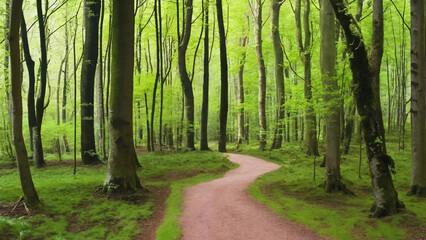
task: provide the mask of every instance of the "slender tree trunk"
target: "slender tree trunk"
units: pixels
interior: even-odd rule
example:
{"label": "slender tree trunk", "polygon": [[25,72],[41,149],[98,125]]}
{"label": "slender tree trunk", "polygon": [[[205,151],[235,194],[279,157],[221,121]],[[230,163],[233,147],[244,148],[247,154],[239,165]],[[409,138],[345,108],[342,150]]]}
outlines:
{"label": "slender tree trunk", "polygon": [[184,21],[183,34],[179,40],[178,55],[178,60],[179,72],[181,80],[182,88],[184,93],[185,99],[185,106],[187,125],[188,123],[186,134],[186,147],[191,150],[195,150],[194,139],[194,98],[192,86],[192,82],[188,75],[186,64],[186,53],[190,39],[192,22],[193,6],[193,0],[185,0],[185,5],[184,10],[186,11],[186,15]]}
{"label": "slender tree trunk", "polygon": [[228,68],[225,31],[223,19],[222,0],[216,0],[217,14],[219,32],[220,46],[220,52],[221,74],[221,90],[220,113],[220,125],[219,146],[219,152],[226,152],[227,131],[228,99]]}
{"label": "slender tree trunk", "polygon": [[424,0],[411,0],[411,123],[412,145],[412,177],[409,195],[426,196],[426,142],[425,135],[426,131],[425,126],[426,122],[425,111],[425,79],[426,75],[425,71],[426,67],[425,62],[426,49],[425,34],[425,13]]}
{"label": "slender tree trunk", "polygon": [[87,165],[90,164],[99,164],[100,162],[98,154],[96,152],[94,126],[94,86],[97,62],[98,58],[99,32],[99,24],[101,1],[99,0],[84,0],[85,38],[83,49],[83,62],[81,72],[81,84],[80,88],[81,106],[81,155],[83,163]]}
{"label": "slender tree trunk", "polygon": [[109,146],[108,169],[107,176],[104,183],[104,191],[123,190],[135,190],[141,187],[140,181],[136,173],[136,168],[134,163],[135,153],[132,135],[133,89],[134,48],[134,0],[113,0],[112,41],[111,51],[112,57],[111,88],[109,122]]}
{"label": "slender tree trunk", "polygon": [[336,16],[345,32],[347,45],[349,53],[353,56],[350,61],[353,77],[354,93],[357,104],[359,115],[361,116],[364,135],[364,140],[366,145],[368,161],[372,182],[374,201],[373,206],[371,210],[374,217],[380,217],[397,213],[399,208],[404,208],[403,203],[399,201],[397,192],[394,187],[390,170],[394,165],[393,159],[384,152],[383,143],[379,130],[379,118],[377,114],[377,102],[373,100],[375,92],[372,88],[373,74],[371,71],[366,49],[361,31],[354,17],[349,13],[347,4],[342,0],[330,0],[334,9]]}
{"label": "slender tree trunk", "polygon": [[149,120],[149,114],[148,107],[147,94],[145,93],[144,95],[145,99],[145,103],[146,117],[147,133],[147,149],[149,152],[152,151],[153,147],[151,141],[150,133],[151,135]]}
{"label": "slender tree trunk", "polygon": [[[69,42],[68,21],[68,3],[67,1],[66,5],[65,28],[65,48],[64,65],[65,63],[64,70],[63,86],[62,93],[62,123],[66,123],[67,121],[67,115],[66,111],[67,101],[68,78],[69,48]],[[70,152],[70,150],[66,135],[63,135],[62,138],[65,152]]]}
{"label": "slender tree trunk", "polygon": [[[237,146],[242,143],[245,138],[246,134],[245,133],[245,123],[244,118],[245,120],[244,101],[244,79],[243,81],[244,68],[246,60],[246,51],[247,53],[246,47],[248,43],[248,37],[246,32],[244,38],[240,38],[240,45],[243,50],[241,57],[239,61],[238,76],[237,93],[238,91],[238,129]],[[247,26],[249,29],[249,17],[247,14]]]}
{"label": "slender tree trunk", "polygon": [[13,142],[15,147],[15,151],[17,158],[17,164],[21,185],[24,195],[25,202],[32,207],[38,207],[41,203],[38,197],[38,195],[33,183],[28,161],[28,157],[22,133],[22,116],[21,75],[21,71],[19,37],[19,29],[22,16],[22,0],[13,0],[11,6],[9,39],[10,47],[11,71],[11,77],[12,119]]}
{"label": "slender tree trunk", "polygon": [[37,16],[39,25],[40,43],[41,58],[40,73],[40,85],[38,95],[36,101],[36,125],[33,129],[33,138],[34,150],[33,155],[34,161],[37,167],[42,167],[46,165],[44,159],[42,142],[41,133],[42,122],[45,108],[44,103],[45,95],[46,91],[47,77],[47,53],[45,32],[44,19],[42,8],[42,4],[41,0],[37,0]]}
{"label": "slender tree trunk", "polygon": [[279,29],[279,13],[282,2],[281,0],[272,0],[270,5],[271,19],[271,34],[275,55],[275,79],[276,83],[277,105],[277,124],[272,144],[271,149],[277,149],[281,148],[282,141],[283,137],[283,129],[285,114],[284,104],[285,102],[285,94],[284,71],[284,61],[283,50],[281,44],[280,34]]}
{"label": "slender tree trunk", "polygon": [[210,150],[208,146],[208,116],[209,96],[208,98],[209,92],[209,4],[210,4],[209,0],[203,0],[204,18],[205,29],[204,44],[204,64],[203,87],[203,100],[202,104],[201,123],[201,131],[200,150]]}
{"label": "slender tree trunk", "polygon": [[335,71],[337,50],[335,42],[335,17],[333,9],[329,1],[323,1],[320,12],[321,45],[320,52],[321,56],[320,57],[322,80],[325,91],[324,99],[327,106],[325,117],[327,135],[326,136],[326,162],[325,164],[326,170],[324,186],[326,192],[336,192],[340,191],[347,192],[346,186],[342,183],[342,177],[340,171],[340,106],[336,104],[340,100],[336,97],[339,90]]}
{"label": "slender tree trunk", "polygon": [[99,51],[97,71],[96,88],[96,98],[97,114],[95,115],[97,123],[99,127],[97,135],[98,135],[98,145],[99,153],[103,160],[106,160],[106,153],[104,129],[105,127],[104,103],[104,96],[103,91],[104,87],[103,66],[103,48],[102,43],[103,37],[104,7],[105,3],[104,0],[101,0],[101,15],[99,33]]}
{"label": "slender tree trunk", "polygon": [[259,149],[265,150],[266,144],[267,127],[266,114],[266,70],[263,56],[262,43],[262,0],[255,0],[254,15],[254,33],[255,37],[254,37],[256,49],[257,60],[258,64],[259,84],[259,94],[258,98],[259,110],[259,124],[260,128],[259,139]]}

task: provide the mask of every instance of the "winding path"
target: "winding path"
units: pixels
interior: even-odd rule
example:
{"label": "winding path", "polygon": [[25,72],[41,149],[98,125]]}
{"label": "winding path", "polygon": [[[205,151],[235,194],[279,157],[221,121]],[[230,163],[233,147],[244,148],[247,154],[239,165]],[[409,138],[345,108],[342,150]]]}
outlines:
{"label": "winding path", "polygon": [[184,197],[183,216],[179,219],[183,233],[183,240],[252,240],[317,239],[322,239],[318,234],[297,223],[292,222],[277,215],[270,210],[265,206],[257,202],[248,195],[247,189],[252,182],[262,175],[280,168],[279,165],[253,157],[235,154],[228,154],[230,161],[240,164],[238,168],[230,171],[222,178],[207,182],[201,183],[184,190]]}

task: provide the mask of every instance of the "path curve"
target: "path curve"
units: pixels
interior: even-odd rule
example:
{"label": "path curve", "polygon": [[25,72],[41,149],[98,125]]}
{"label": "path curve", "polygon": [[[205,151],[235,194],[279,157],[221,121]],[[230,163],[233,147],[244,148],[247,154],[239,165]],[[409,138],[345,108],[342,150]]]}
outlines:
{"label": "path curve", "polygon": [[230,171],[222,178],[211,181],[198,184],[184,190],[184,197],[183,214],[179,219],[183,233],[183,240],[252,240],[317,239],[322,239],[318,234],[301,225],[290,221],[279,216],[263,205],[257,202],[248,195],[247,188],[260,176],[268,172],[273,171],[281,167],[279,165],[253,157],[235,154],[228,154],[230,161],[240,164],[238,168]]}

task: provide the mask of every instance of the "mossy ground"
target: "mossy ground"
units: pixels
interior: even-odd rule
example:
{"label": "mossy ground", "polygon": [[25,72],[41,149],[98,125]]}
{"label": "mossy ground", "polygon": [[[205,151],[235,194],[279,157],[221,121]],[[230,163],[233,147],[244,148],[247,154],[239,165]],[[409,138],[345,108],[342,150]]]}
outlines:
{"label": "mossy ground", "polygon": [[[259,151],[257,145],[240,145],[240,150],[230,149],[239,153],[256,156],[279,164],[283,166],[278,170],[260,177],[249,189],[249,193],[255,198],[268,206],[277,213],[285,216],[290,219],[304,224],[322,235],[337,239],[421,239],[426,237],[426,199],[406,196],[410,188],[411,174],[411,152],[409,138],[405,143],[405,151],[398,149],[398,140],[394,135],[387,138],[388,153],[395,161],[397,174],[393,175],[394,184],[399,194],[399,199],[405,203],[406,209],[396,215],[377,219],[369,217],[369,210],[373,202],[373,197],[371,193],[371,183],[364,145],[362,145],[361,178],[359,178],[359,144],[354,139],[349,155],[342,155],[341,166],[341,172],[347,187],[356,194],[356,196],[346,195],[341,193],[331,194],[326,193],[323,188],[325,169],[319,167],[323,157],[316,157],[315,177],[314,181],[314,157],[303,154],[302,144],[294,142],[284,142],[282,149],[269,151]],[[325,153],[324,148],[319,151]]]}
{"label": "mossy ground", "polygon": [[[72,166],[55,162],[49,162],[50,166],[42,169],[31,168],[34,182],[44,206],[42,210],[34,213],[31,217],[25,216],[20,218],[6,217],[0,217],[0,239],[131,239],[140,233],[141,229],[140,222],[152,215],[154,200],[150,193],[138,193],[122,199],[109,199],[104,196],[94,193],[96,188],[102,184],[106,175],[106,166],[79,166],[74,177]],[[213,178],[234,166],[220,154],[212,152],[189,152],[185,153],[173,152],[160,152],[158,153],[145,153],[138,157],[144,170],[138,170],[138,174],[144,187],[157,186],[171,186],[171,196],[181,193],[179,189],[187,184],[191,184]],[[12,204],[22,195],[20,187],[17,168],[0,168],[0,205]],[[180,198],[171,197],[169,201],[180,200]],[[167,216],[174,213],[168,211]],[[54,157],[48,155],[48,160]],[[187,177],[193,177],[186,181]]]}

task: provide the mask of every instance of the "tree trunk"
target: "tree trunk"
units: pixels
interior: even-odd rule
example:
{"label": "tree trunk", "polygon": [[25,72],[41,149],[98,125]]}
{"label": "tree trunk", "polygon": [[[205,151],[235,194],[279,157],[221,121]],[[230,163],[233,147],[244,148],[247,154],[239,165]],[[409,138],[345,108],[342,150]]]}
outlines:
{"label": "tree trunk", "polygon": [[21,185],[24,195],[25,202],[32,207],[38,207],[41,203],[38,197],[38,195],[33,183],[28,161],[28,157],[22,133],[22,117],[21,74],[20,52],[19,39],[19,30],[22,13],[22,0],[14,0],[12,2],[10,19],[11,17],[9,36],[11,67],[11,85],[12,107],[12,121],[13,141],[17,158],[17,164]]}
{"label": "tree trunk", "polygon": [[[243,78],[245,62],[246,62],[246,47],[248,43],[248,37],[246,32],[246,36],[240,39],[240,45],[243,49],[242,55],[240,61],[239,59],[238,78],[237,90],[238,94],[238,129],[237,146],[242,143],[245,138],[245,123],[244,118],[245,120],[244,101],[244,78]],[[249,18],[247,15],[247,26],[249,29]]]}
{"label": "tree trunk", "polygon": [[208,124],[209,96],[208,98],[209,92],[209,4],[210,4],[209,0],[203,1],[204,17],[205,30],[204,43],[204,64],[203,87],[203,100],[202,104],[201,123],[201,131],[200,150],[210,150],[208,146]]}
{"label": "tree trunk", "polygon": [[83,62],[81,72],[81,84],[80,88],[81,102],[81,155],[83,163],[87,165],[92,164],[99,164],[100,162],[98,154],[96,152],[94,128],[94,85],[98,55],[99,31],[99,21],[101,4],[100,0],[84,0],[84,9],[85,39],[83,49]]}
{"label": "tree trunk", "polygon": [[219,152],[226,152],[227,130],[227,125],[228,103],[228,68],[225,31],[223,19],[222,0],[216,0],[217,13],[219,33],[220,45],[220,51],[221,73],[221,90],[220,113],[220,126],[219,147]]}
{"label": "tree trunk", "polygon": [[191,150],[195,150],[194,139],[194,98],[192,86],[192,83],[188,75],[186,64],[186,53],[190,39],[192,22],[193,6],[193,0],[186,0],[184,8],[186,12],[183,35],[179,40],[178,55],[178,61],[179,71],[182,87],[184,93],[185,99],[185,105],[187,124],[188,124],[186,134],[186,147]]}
{"label": "tree trunk", "polygon": [[325,91],[324,100],[327,107],[325,117],[327,135],[326,136],[326,162],[325,164],[326,170],[324,186],[326,192],[336,192],[341,191],[346,192],[347,190],[342,181],[340,170],[340,106],[335,103],[339,102],[338,93],[339,89],[335,71],[337,50],[335,42],[335,18],[332,6],[329,1],[323,1],[320,12],[320,20],[321,40],[320,57],[322,80]]}
{"label": "tree trunk", "polygon": [[262,43],[262,0],[255,0],[254,15],[254,33],[255,37],[254,37],[256,49],[257,60],[258,64],[259,84],[259,93],[258,97],[259,111],[259,124],[260,128],[259,139],[259,150],[265,150],[266,144],[267,127],[266,112],[266,72],[264,60],[263,56]]}
{"label": "tree trunk", "polygon": [[113,0],[112,39],[111,54],[112,56],[111,87],[109,122],[109,144],[108,169],[107,176],[104,183],[104,191],[125,190],[135,190],[141,187],[140,181],[136,173],[134,154],[135,153],[132,136],[133,88],[134,48],[134,0]]}
{"label": "tree trunk", "polygon": [[45,108],[44,103],[45,95],[46,91],[47,77],[47,53],[45,32],[44,19],[42,8],[42,4],[41,0],[37,0],[37,16],[39,25],[40,43],[41,58],[40,73],[40,85],[38,95],[36,101],[36,125],[33,129],[33,141],[34,150],[33,155],[34,161],[37,167],[42,167],[46,165],[44,159],[42,142],[41,133],[42,122]]}
{"label": "tree trunk", "polygon": [[368,161],[371,176],[374,199],[374,204],[371,210],[374,217],[380,217],[397,213],[399,208],[404,208],[403,203],[399,201],[397,192],[394,187],[390,170],[394,165],[392,158],[384,152],[383,143],[379,130],[379,118],[377,112],[377,102],[373,100],[375,92],[372,88],[373,75],[371,71],[364,42],[361,31],[354,17],[349,13],[347,4],[342,0],[330,0],[334,9],[336,16],[345,32],[348,50],[353,57],[350,59],[350,63],[353,75],[354,96],[356,100],[359,114],[362,119],[362,126],[364,130],[364,140],[366,145]]}
{"label": "tree trunk", "polygon": [[411,114],[412,154],[412,173],[411,188],[408,194],[411,195],[426,196],[426,151],[425,126],[426,122],[425,111],[425,79],[426,75],[425,71],[426,67],[425,51],[426,46],[425,37],[425,13],[424,0],[411,0],[411,100]]}
{"label": "tree trunk", "polygon": [[285,94],[284,71],[284,59],[279,30],[279,13],[282,2],[281,0],[272,0],[270,5],[271,19],[271,34],[275,55],[275,79],[276,83],[277,105],[277,124],[272,144],[271,149],[277,149],[281,148],[282,141],[283,137],[283,128],[285,113],[284,105],[285,101]]}
{"label": "tree trunk", "polygon": [[[62,123],[66,123],[67,121],[66,107],[67,103],[68,76],[69,50],[69,44],[68,21],[68,16],[67,18],[68,12],[68,3],[67,1],[66,5],[65,28],[65,52],[64,61],[65,59],[64,66],[64,76],[63,80],[62,99]],[[64,150],[66,152],[70,152],[70,150],[66,135],[61,136],[63,140]]]}

